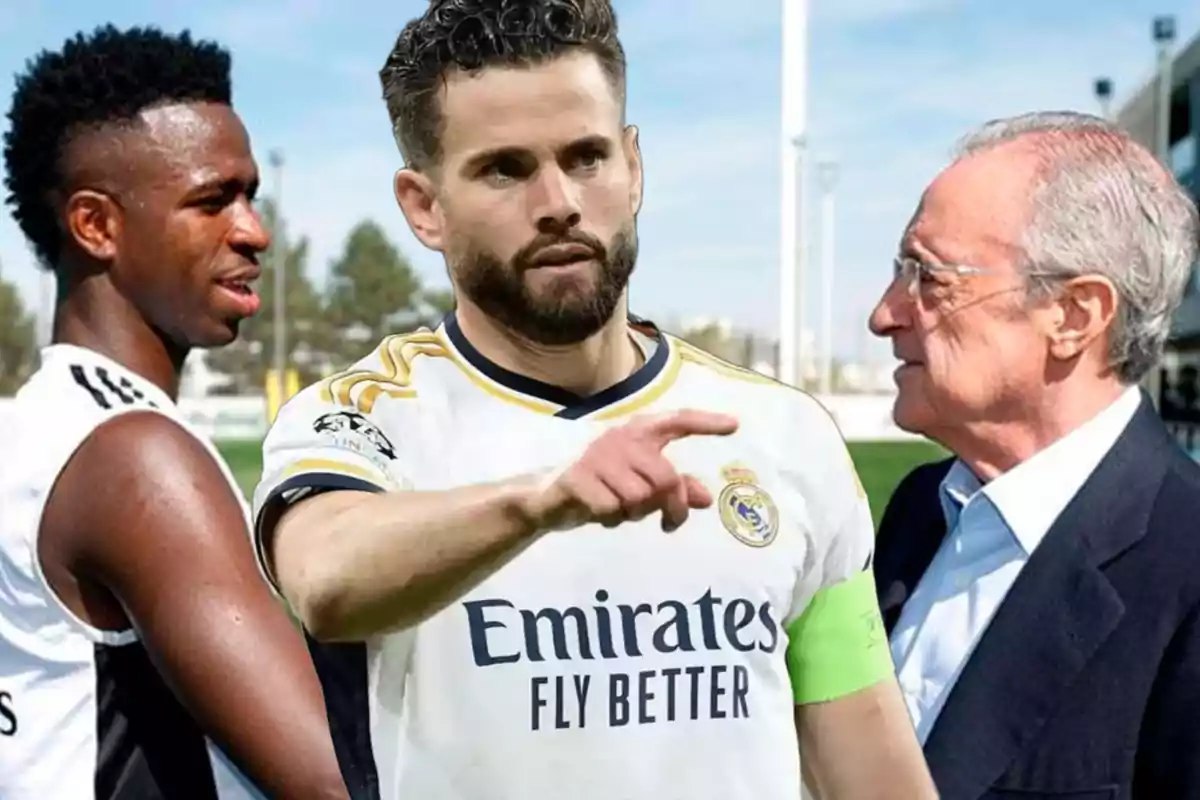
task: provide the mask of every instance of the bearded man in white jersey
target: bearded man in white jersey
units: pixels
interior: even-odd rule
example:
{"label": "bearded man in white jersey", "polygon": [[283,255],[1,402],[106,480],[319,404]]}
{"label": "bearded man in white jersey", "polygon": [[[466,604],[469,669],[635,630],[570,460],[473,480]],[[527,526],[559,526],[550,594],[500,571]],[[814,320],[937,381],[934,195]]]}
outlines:
{"label": "bearded man in white jersey", "polygon": [[458,305],[439,327],[390,337],[349,370],[308,388],[283,408],[264,445],[264,479],[254,496],[261,556],[310,635],[342,769],[353,796],[364,800],[643,799],[795,800],[801,793],[801,768],[819,797],[921,799],[935,795],[894,679],[870,579],[873,534],[869,510],[840,437],[829,417],[808,396],[708,356],[626,313],[626,290],[635,262],[642,170],[636,130],[624,123],[624,57],[610,5],[596,0],[448,0],[406,25],[381,73],[384,93],[406,167],[395,175],[395,196],[417,238],[445,256]]}
{"label": "bearded man in white jersey", "polygon": [[269,239],[252,205],[259,178],[246,130],[231,106],[230,54],[218,45],[152,29],[118,30],[108,25],[37,55],[18,78],[4,141],[6,181],[14,216],[43,265],[54,272],[58,288],[52,341],[0,427],[0,700],[0,796],[7,800],[213,800],[345,798],[317,680],[301,638],[262,581],[251,549],[246,504],[212,444],[190,428],[175,404],[184,360],[193,348],[227,345],[259,303],[250,285]]}

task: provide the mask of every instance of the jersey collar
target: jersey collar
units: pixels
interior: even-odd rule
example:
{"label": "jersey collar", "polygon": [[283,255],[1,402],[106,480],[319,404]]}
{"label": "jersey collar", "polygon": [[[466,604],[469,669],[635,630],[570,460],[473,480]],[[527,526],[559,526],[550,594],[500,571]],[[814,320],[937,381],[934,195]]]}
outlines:
{"label": "jersey collar", "polygon": [[605,418],[624,415],[643,408],[659,396],[676,377],[680,361],[679,356],[669,339],[651,322],[631,317],[631,328],[655,341],[655,350],[641,367],[622,381],[594,395],[584,396],[563,388],[509,370],[489,360],[467,340],[452,311],[444,318],[441,328],[445,338],[467,367],[491,384],[517,395],[542,401],[552,406],[548,413],[564,419]]}

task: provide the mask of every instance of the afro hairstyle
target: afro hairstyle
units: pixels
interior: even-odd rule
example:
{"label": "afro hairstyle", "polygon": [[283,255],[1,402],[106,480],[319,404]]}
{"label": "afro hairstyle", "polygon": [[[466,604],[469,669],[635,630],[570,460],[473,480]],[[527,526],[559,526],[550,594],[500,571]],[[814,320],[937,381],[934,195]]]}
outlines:
{"label": "afro hairstyle", "polygon": [[27,61],[25,71],[17,77],[4,140],[5,185],[14,218],[44,266],[53,270],[60,259],[63,240],[52,197],[63,186],[62,158],[73,138],[109,125],[123,126],[133,123],[140,111],[177,102],[206,102],[231,105],[230,53],[215,43],[194,40],[187,30],[174,36],[148,26],[123,30],[107,25],[67,40],[59,51],[44,51]]}

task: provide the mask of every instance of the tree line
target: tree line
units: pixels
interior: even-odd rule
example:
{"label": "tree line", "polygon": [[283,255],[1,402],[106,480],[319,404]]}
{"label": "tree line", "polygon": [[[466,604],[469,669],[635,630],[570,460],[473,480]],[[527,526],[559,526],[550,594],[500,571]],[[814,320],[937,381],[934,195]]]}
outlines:
{"label": "tree line", "polygon": [[218,393],[235,395],[260,393],[274,361],[275,268],[281,259],[284,271],[285,335],[284,347],[287,364],[298,371],[301,385],[307,385],[357,360],[387,334],[434,323],[453,307],[452,295],[446,290],[424,286],[410,262],[376,222],[367,219],[357,224],[348,234],[337,257],[330,263],[326,283],[318,289],[309,272],[309,240],[291,233],[284,218],[276,223],[276,211],[269,198],[260,205],[264,222],[273,232],[271,248],[261,256],[262,274],[257,286],[262,302],[259,313],[243,323],[238,341],[208,354],[208,367],[228,377]]}
{"label": "tree line", "polygon": [[[274,357],[275,268],[283,260],[287,364],[299,371],[301,386],[316,381],[333,370],[354,362],[388,333],[433,323],[453,307],[450,291],[423,285],[408,259],[373,220],[361,221],[349,232],[336,259],[331,263],[324,287],[319,287],[310,276],[309,238],[291,234],[285,220],[278,220],[274,204],[268,198],[259,205],[265,225],[273,231],[271,248],[260,256],[262,275],[256,285],[262,301],[258,315],[242,323],[239,339],[231,345],[207,352],[208,366],[227,378],[217,391],[222,394],[261,394]],[[15,285],[0,272],[0,396],[12,395],[36,368],[38,360],[36,312],[25,305]]]}
{"label": "tree line", "polygon": [[[308,385],[358,360],[376,343],[389,334],[435,323],[454,306],[450,291],[424,285],[406,257],[374,220],[363,220],[349,232],[338,255],[330,265],[325,285],[318,287],[310,276],[309,238],[292,233],[269,198],[259,204],[264,223],[273,233],[271,247],[261,257],[262,274],[257,286],[262,302],[258,315],[242,323],[240,339],[228,346],[207,352],[208,367],[226,378],[214,392],[222,395],[262,394],[274,360],[275,268],[281,259],[284,271],[285,349],[286,363],[299,372],[300,385]],[[15,285],[0,272],[0,396],[12,395],[38,366],[36,312],[26,307]],[[703,326],[690,330],[675,331],[694,344],[725,359],[748,367],[755,362],[751,339],[728,335],[717,326]]]}

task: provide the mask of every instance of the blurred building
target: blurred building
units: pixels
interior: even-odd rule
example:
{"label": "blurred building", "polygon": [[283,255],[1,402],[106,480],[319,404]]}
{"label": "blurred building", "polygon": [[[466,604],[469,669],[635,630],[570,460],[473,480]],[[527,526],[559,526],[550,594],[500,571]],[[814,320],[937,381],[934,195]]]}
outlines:
{"label": "blurred building", "polygon": [[[1200,198],[1200,33],[1175,52],[1172,69],[1168,161],[1170,167],[1182,184],[1190,190],[1194,198]],[[1117,112],[1117,122],[1137,140],[1156,151],[1159,89],[1157,75],[1139,89]],[[1200,285],[1195,272],[1182,305],[1174,321],[1171,342],[1172,350],[1200,350]]]}
{"label": "blurred building", "polygon": [[[775,377],[778,354],[778,341],[773,337],[766,337],[747,330],[739,330],[729,319],[713,317],[692,317],[681,320],[668,322],[663,328],[697,346],[727,361],[771,377]],[[834,394],[891,394],[894,390],[892,375],[894,363],[870,363],[844,359],[833,359],[831,388]],[[820,365],[814,333],[808,329],[801,331],[800,346],[803,356],[800,366],[802,385],[806,390],[815,391],[819,384]]]}
{"label": "blurred building", "polygon": [[[1166,356],[1159,378],[1159,409],[1184,448],[1200,458],[1200,308],[1200,271],[1194,270],[1180,307],[1174,318]],[[1167,163],[1177,178],[1191,193],[1193,198],[1200,199],[1200,33],[1176,50],[1172,61]],[[1159,138],[1159,80],[1157,75],[1137,91],[1117,112],[1117,122],[1143,144],[1157,152]]]}
{"label": "blurred building", "polygon": [[179,393],[181,397],[191,398],[208,396],[218,387],[225,383],[225,377],[211,369],[207,360],[208,351],[199,349],[191,350],[185,361],[181,378]]}

